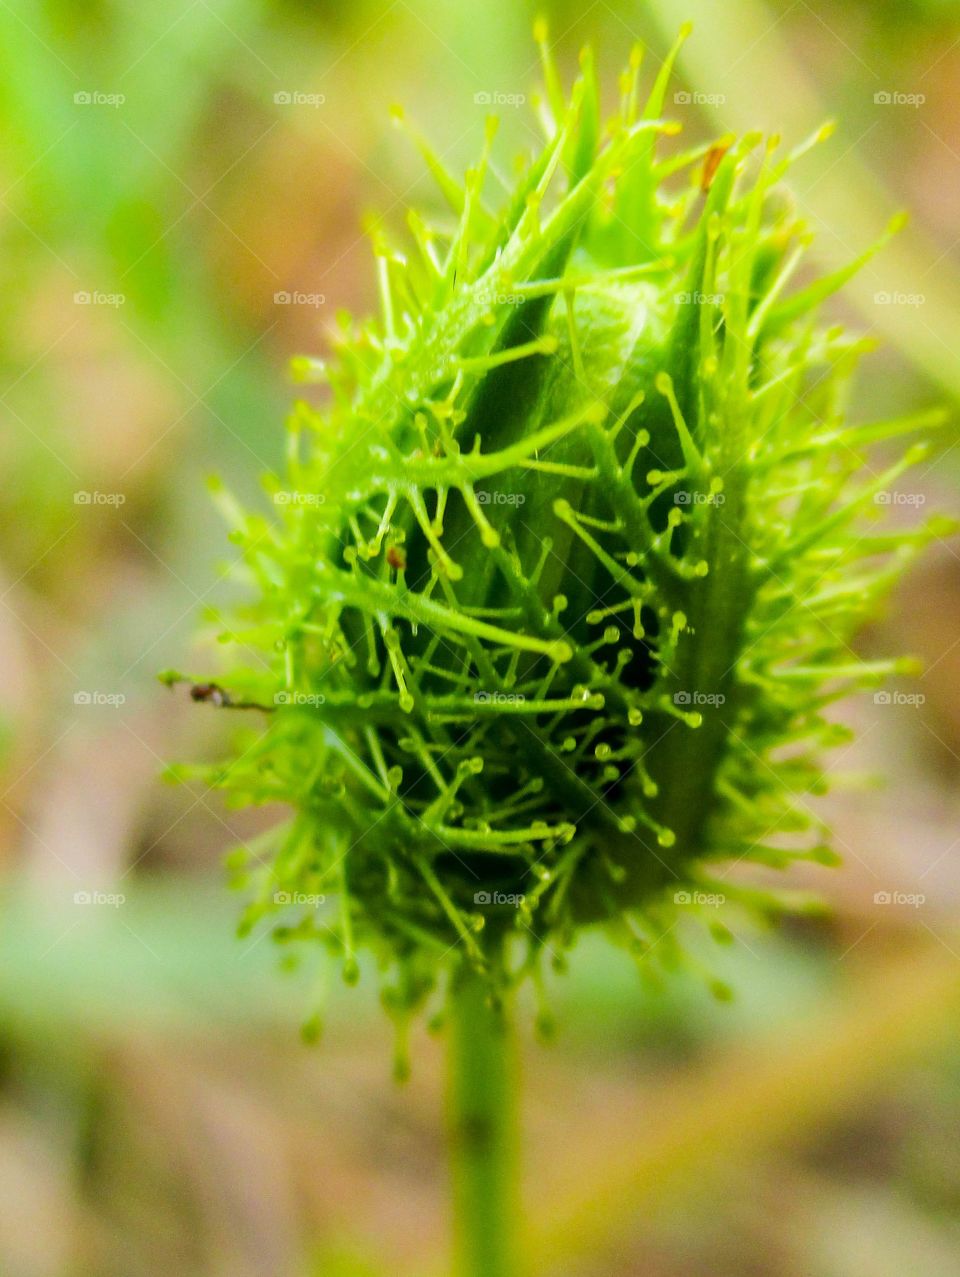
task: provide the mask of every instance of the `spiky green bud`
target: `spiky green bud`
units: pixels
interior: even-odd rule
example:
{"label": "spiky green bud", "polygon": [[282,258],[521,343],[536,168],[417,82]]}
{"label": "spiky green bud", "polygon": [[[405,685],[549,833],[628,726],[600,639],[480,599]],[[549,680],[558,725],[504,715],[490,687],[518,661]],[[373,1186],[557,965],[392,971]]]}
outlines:
{"label": "spiky green bud", "polygon": [[328,382],[329,402],[321,412],[298,403],[290,419],[287,478],[270,480],[274,516],[246,515],[223,494],[253,602],[230,620],[225,637],[257,660],[193,695],[269,710],[216,780],[245,802],[290,804],[294,816],[241,861],[238,877],[253,896],[247,923],[269,916],[283,937],[319,937],[340,952],[353,979],[359,946],[372,946],[391,975],[387,1004],[398,1012],[420,1000],[442,970],[465,960],[503,983],[568,947],[581,927],[604,922],[634,948],[669,932],[671,911],[717,889],[716,867],[734,858],[778,866],[832,857],[805,798],[823,789],[822,750],[843,735],[823,711],[837,696],[887,676],[897,662],[862,663],[849,648],[854,634],[910,555],[941,527],[889,534],[872,530],[875,502],[922,453],[914,447],[881,474],[865,467],[874,443],[931,424],[931,418],[849,425],[845,410],[851,374],[867,344],[817,320],[818,307],[851,272],[792,286],[809,237],[779,182],[804,147],[784,158],[755,136],[661,154],[669,59],[642,110],[637,107],[637,59],[630,60],[618,113],[604,126],[590,57],[567,102],[548,64],[544,143],[502,199],[491,173],[492,125],[479,161],[460,184],[414,133],[453,216],[431,225],[412,211],[402,249],[373,232],[383,315],[359,326],[344,318],[330,363],[300,362],[299,376]]}

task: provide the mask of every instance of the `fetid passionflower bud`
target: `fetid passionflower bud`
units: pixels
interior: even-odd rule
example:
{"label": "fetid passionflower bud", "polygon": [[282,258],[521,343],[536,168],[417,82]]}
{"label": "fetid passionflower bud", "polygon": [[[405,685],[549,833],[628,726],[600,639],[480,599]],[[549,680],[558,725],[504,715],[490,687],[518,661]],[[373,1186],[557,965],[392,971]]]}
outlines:
{"label": "fetid passionflower bud", "polygon": [[[459,183],[413,131],[451,213],[434,222],[411,210],[402,248],[373,230],[382,315],[359,326],[342,317],[331,362],[301,361],[300,373],[330,386],[325,409],[298,404],[290,419],[287,478],[271,480],[273,515],[246,514],[225,497],[251,603],[228,621],[224,638],[255,659],[193,695],[271,711],[214,779],[243,802],[289,804],[293,818],[237,861],[238,876],[252,896],[248,925],[269,914],[282,938],[319,937],[340,952],[352,977],[359,947],[371,946],[387,971],[387,1005],[398,1014],[421,1001],[440,971],[466,963],[502,987],[568,947],[581,927],[603,923],[637,949],[670,931],[670,911],[715,888],[714,867],[733,859],[775,866],[833,857],[803,797],[824,788],[820,752],[843,736],[824,710],[834,699],[900,669],[896,662],[863,663],[849,649],[852,636],[912,553],[940,529],[872,531],[878,496],[923,452],[915,446],[880,473],[864,461],[872,444],[931,425],[926,418],[849,424],[845,408],[850,378],[867,343],[817,320],[818,307],[856,268],[793,285],[809,236],[779,182],[806,146],[779,158],[775,141],[727,138],[686,151],[661,145],[679,129],[662,117],[671,56],[640,106],[637,57],[622,78],[619,110],[604,124],[590,55],[568,101],[548,60],[539,116],[547,136],[504,195],[490,159],[495,130],[491,120],[480,159]],[[723,880],[724,895],[763,901]]]}

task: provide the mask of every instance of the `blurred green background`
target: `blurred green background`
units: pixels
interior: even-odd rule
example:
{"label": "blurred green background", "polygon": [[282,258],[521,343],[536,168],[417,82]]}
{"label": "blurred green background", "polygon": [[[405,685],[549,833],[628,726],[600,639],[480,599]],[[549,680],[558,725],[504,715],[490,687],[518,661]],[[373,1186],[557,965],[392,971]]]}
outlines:
{"label": "blurred green background", "polygon": [[[371,208],[398,225],[408,205],[436,199],[388,109],[402,101],[455,170],[477,155],[490,97],[503,101],[502,157],[531,141],[535,7],[515,0],[401,0],[343,5],[284,0],[7,0],[0,4],[0,415],[0,893],[0,1272],[6,1277],[293,1277],[441,1273],[446,1245],[440,1043],[419,1032],[409,1087],[390,1085],[390,1040],[369,978],[347,996],[331,983],[327,1032],[319,1048],[301,1046],[297,1030],[327,981],[323,965],[283,975],[269,941],[233,939],[236,904],[221,886],[221,855],[277,816],[228,813],[206,791],[158,784],[165,761],[218,753],[230,724],[155,683],[160,667],[214,668],[214,646],[195,637],[232,551],[204,489],[213,469],[253,500],[263,472],[280,461],[291,355],[322,354],[337,309],[371,306],[375,284],[361,224]],[[960,1275],[960,928],[960,551],[938,544],[863,641],[864,650],[916,651],[928,672],[900,696],[846,707],[862,738],[838,763],[888,785],[840,792],[827,803],[847,865],[795,878],[830,900],[832,918],[764,935],[733,918],[739,944],[703,960],[737,987],[736,1003],[719,1008],[691,975],[658,990],[598,941],[580,946],[570,978],[555,990],[559,1040],[523,1040],[529,1243],[546,1277],[883,1277]],[[830,266],[859,254],[898,208],[910,207],[913,223],[848,289],[835,314],[879,339],[851,411],[865,418],[959,399],[960,7],[951,0],[635,0],[545,4],[559,61],[572,75],[581,43],[596,42],[610,89],[635,40],[656,68],[682,19],[693,19],[672,111],[694,137],[758,128],[796,142],[832,116],[840,129],[796,170],[795,194],[817,232],[816,256]],[[960,507],[959,415],[915,485],[928,506]]]}

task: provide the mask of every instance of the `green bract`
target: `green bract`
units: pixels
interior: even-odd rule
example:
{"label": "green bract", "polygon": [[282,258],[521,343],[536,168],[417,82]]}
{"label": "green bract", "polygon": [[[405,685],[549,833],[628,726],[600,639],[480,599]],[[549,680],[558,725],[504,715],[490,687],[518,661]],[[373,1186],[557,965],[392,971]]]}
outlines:
{"label": "green bract", "polygon": [[[412,211],[402,250],[374,232],[383,315],[358,326],[343,318],[330,366],[304,361],[300,373],[326,379],[331,397],[321,412],[299,403],[290,420],[287,478],[271,480],[272,515],[246,514],[226,498],[251,603],[227,623],[225,638],[257,658],[194,695],[251,707],[251,732],[215,781],[246,803],[289,803],[293,819],[234,863],[251,900],[247,923],[271,916],[281,937],[319,937],[343,954],[351,975],[359,946],[372,946],[388,973],[388,1005],[398,1012],[420,1001],[440,971],[466,961],[503,986],[569,946],[581,926],[603,922],[633,947],[669,957],[672,912],[718,888],[710,871],[731,858],[782,867],[797,859],[831,859],[803,797],[824,787],[819,751],[845,737],[823,711],[838,696],[886,676],[897,663],[861,663],[847,644],[906,560],[939,526],[887,535],[870,529],[875,501],[921,453],[914,447],[882,474],[866,466],[866,449],[932,419],[848,425],[844,409],[851,375],[866,343],[817,321],[818,306],[854,269],[791,287],[809,235],[778,182],[804,148],[783,158],[755,137],[662,154],[661,139],[679,130],[661,117],[672,56],[638,108],[636,57],[622,80],[620,110],[603,124],[593,64],[588,55],[568,102],[546,62],[545,141],[504,195],[490,163],[492,123],[479,162],[459,184],[414,134],[453,216],[429,224]],[[754,897],[722,880],[726,898]]]}

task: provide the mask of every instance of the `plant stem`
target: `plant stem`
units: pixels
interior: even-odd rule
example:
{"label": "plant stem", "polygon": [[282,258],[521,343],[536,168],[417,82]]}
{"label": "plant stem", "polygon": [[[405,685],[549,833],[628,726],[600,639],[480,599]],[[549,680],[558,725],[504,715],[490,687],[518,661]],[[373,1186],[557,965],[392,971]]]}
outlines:
{"label": "plant stem", "polygon": [[511,1039],[505,1011],[489,1005],[489,985],[467,968],[453,986],[451,1001],[450,1079],[450,1137],[457,1277],[515,1277],[518,1270],[515,1220],[518,1198]]}

